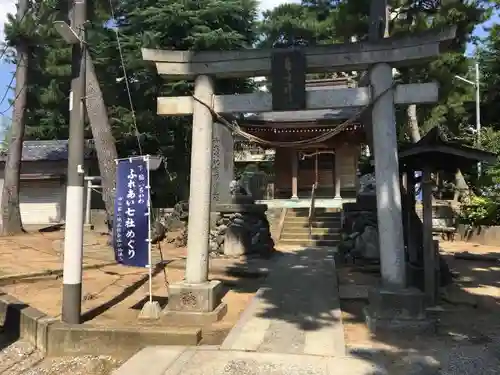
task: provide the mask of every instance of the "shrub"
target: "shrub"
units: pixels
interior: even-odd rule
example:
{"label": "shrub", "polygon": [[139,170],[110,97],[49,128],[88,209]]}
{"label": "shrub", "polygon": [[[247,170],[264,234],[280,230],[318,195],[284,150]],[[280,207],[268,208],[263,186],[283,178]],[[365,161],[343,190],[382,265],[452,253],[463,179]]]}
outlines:
{"label": "shrub", "polygon": [[486,225],[491,226],[496,225],[500,225],[500,214],[499,210],[500,206],[495,196],[486,197],[484,196],[473,196],[463,201],[458,218],[460,223],[472,226]]}

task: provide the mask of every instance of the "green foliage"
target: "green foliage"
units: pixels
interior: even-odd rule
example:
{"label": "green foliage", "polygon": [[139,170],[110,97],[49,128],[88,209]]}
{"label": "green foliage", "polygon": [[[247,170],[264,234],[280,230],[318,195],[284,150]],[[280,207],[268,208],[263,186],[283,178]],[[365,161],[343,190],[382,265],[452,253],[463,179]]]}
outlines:
{"label": "green foliage", "polygon": [[500,225],[500,205],[497,199],[489,197],[481,197],[473,196],[464,201],[461,206],[460,213],[458,217],[459,222],[474,227],[482,225],[492,226],[493,225]]}
{"label": "green foliage", "polygon": [[[480,225],[500,225],[500,161],[495,164],[487,166],[478,182],[480,196],[471,196],[463,202],[459,219],[462,223],[467,224],[473,227]],[[500,132],[496,131],[491,127],[482,128],[480,141],[481,147],[486,150],[500,155]]]}
{"label": "green foliage", "polygon": [[[500,160],[492,165],[486,165],[479,181],[477,181],[477,185],[481,187],[481,191],[479,192],[491,196],[495,196],[500,197]],[[496,131],[490,127],[485,127],[481,129],[480,147],[485,150],[500,155],[500,132]]]}
{"label": "green foliage", "polygon": [[[193,83],[184,81],[168,82],[156,74],[156,66],[142,60],[140,48],[182,49],[199,50],[211,49],[222,50],[250,47],[255,41],[256,2],[248,0],[203,0],[199,2],[166,0],[160,2],[123,0],[117,6],[115,11],[125,66],[132,97],[136,112],[139,131],[144,135],[144,147],[143,152],[163,155],[167,158],[170,175],[163,182],[162,192],[169,196],[164,199],[175,201],[186,198],[189,175],[190,146],[191,136],[191,119],[184,117],[161,117],[156,114],[157,96],[168,96],[189,95],[193,89]],[[110,31],[102,42],[96,46],[94,55],[98,74],[101,79],[106,98],[110,98],[108,108],[114,127],[125,135],[126,141],[120,151],[123,153],[132,151],[136,142],[131,133],[133,129],[125,82],[111,82],[103,77],[123,77],[123,72],[119,64],[120,56],[114,32]],[[236,93],[250,91],[250,85],[245,80],[219,80],[216,84],[216,92],[221,93]]]}
{"label": "green foliage", "polygon": [[480,49],[476,52],[479,60],[481,69],[481,100],[482,104],[481,106],[482,124],[492,127],[496,130],[500,130],[500,118],[498,115],[498,104],[500,101],[500,25],[494,25],[490,30],[489,35],[484,39]]}
{"label": "green foliage", "polygon": [[[161,192],[170,202],[185,198],[189,171],[191,125],[188,117],[161,117],[156,114],[156,100],[158,96],[177,95],[189,95],[193,89],[193,82],[167,82],[157,75],[155,65],[142,60],[141,48],[185,49],[198,50],[210,49],[221,50],[247,48],[256,42],[257,5],[254,0],[223,0],[178,1],[125,0],[113,2],[115,21],[111,22],[111,10],[107,2],[89,1],[89,12],[92,21],[87,24],[87,41],[101,87],[119,154],[123,156],[140,153],[126,84],[128,81],[143,153],[164,155],[168,161],[168,172],[163,180],[156,182],[162,185]],[[15,46],[21,38],[28,41],[30,53],[28,96],[26,124],[27,128],[27,139],[63,139],[68,137],[69,107],[68,101],[71,75],[71,50],[55,31],[52,21],[66,17],[67,10],[63,9],[65,2],[58,0],[32,0],[29,14],[21,23],[10,17],[5,29],[8,45]],[[217,93],[237,93],[252,90],[252,86],[245,80],[221,80],[216,83]],[[119,51],[117,36],[111,25],[117,25],[122,55]],[[126,79],[121,62],[122,57],[126,73]],[[91,137],[90,130],[87,126],[87,136]],[[17,62],[13,55],[10,62]]]}
{"label": "green foliage", "polygon": [[260,46],[264,47],[283,46],[292,45],[298,42],[304,43],[308,45],[316,45],[334,42],[336,38],[334,26],[335,20],[336,9],[328,6],[328,4],[313,4],[309,2],[304,2],[301,4],[283,4],[271,10],[264,12],[263,19],[260,24],[259,30],[263,37],[260,42]]}
{"label": "green foliage", "polygon": [[[56,10],[58,5],[57,0],[33,0],[30,5],[28,14],[19,23],[13,16],[9,16],[9,20],[5,28],[6,38],[10,46],[15,46],[21,38],[27,41],[29,48],[29,60],[27,94],[26,119],[26,132],[25,139],[62,139],[67,138],[68,130],[68,111],[69,105],[68,96],[70,84],[71,69],[70,65],[71,59],[71,51],[65,42],[61,40],[53,26],[54,21],[61,18],[61,14]],[[17,56],[13,55],[10,62],[18,65]]]}
{"label": "green foliage", "polygon": [[[418,107],[419,124],[423,133],[435,126],[441,126],[449,135],[460,136],[470,142],[469,136],[464,136],[464,131],[474,120],[467,102],[473,100],[473,87],[455,80],[455,75],[468,76],[471,63],[464,55],[467,43],[472,41],[472,32],[475,26],[491,16],[493,0],[476,0],[465,2],[461,0],[450,0],[445,2],[406,0],[394,0],[389,2],[393,10],[393,19],[390,23],[390,35],[398,35],[423,31],[433,28],[457,26],[457,36],[449,47],[449,51],[433,62],[399,70],[398,81],[405,83],[436,81],[440,84],[440,99],[437,105]],[[300,4],[285,4],[265,13],[260,29],[262,34],[262,45],[270,46],[278,42],[291,44],[294,40],[303,39],[310,45],[344,41],[354,37],[359,40],[367,38],[370,7],[370,0],[346,0],[312,1],[305,0]],[[405,110],[398,112],[398,129],[404,129],[407,119]],[[406,138],[401,136],[402,142]]]}

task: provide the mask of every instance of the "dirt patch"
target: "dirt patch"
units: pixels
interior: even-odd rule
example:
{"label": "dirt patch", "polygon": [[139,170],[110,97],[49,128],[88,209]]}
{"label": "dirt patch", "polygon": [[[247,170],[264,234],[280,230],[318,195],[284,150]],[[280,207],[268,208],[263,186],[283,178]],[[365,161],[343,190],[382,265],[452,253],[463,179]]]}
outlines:
{"label": "dirt patch", "polygon": [[[47,233],[35,232],[13,236],[0,238],[0,262],[2,275],[16,275],[26,273],[32,273],[60,269],[62,268],[63,245],[64,235],[64,231],[46,232]],[[111,249],[106,245],[107,236],[103,236],[93,232],[86,231],[84,235],[84,265],[92,265],[112,262],[114,259],[114,255]]]}
{"label": "dirt patch", "polygon": [[[500,349],[499,335],[500,329],[500,268],[497,264],[490,262],[459,260],[453,257],[453,253],[467,251],[471,253],[489,255],[498,254],[498,248],[461,242],[441,242],[441,252],[451,269],[460,275],[455,283],[442,291],[444,297],[439,306],[444,310],[439,315],[439,325],[436,333],[416,335],[408,332],[388,333],[372,335],[368,330],[364,320],[363,309],[367,304],[367,300],[343,300],[341,304],[346,343],[348,347],[354,351],[355,355],[387,367],[390,373],[395,375],[413,373],[417,367],[423,371],[436,371],[440,369],[447,374],[458,374],[469,373],[466,366],[474,366],[478,369],[486,368],[482,373],[495,374],[500,373],[500,368],[495,360],[496,354]],[[349,284],[376,285],[379,281],[379,276],[372,272],[365,273],[349,268],[339,269],[339,281],[341,285]],[[418,373],[437,373],[435,372],[414,372]]]}
{"label": "dirt patch", "polygon": [[[82,315],[85,323],[110,327],[117,326],[138,326],[159,324],[169,326],[168,320],[155,323],[142,322],[137,319],[144,303],[148,300],[149,286],[147,269],[142,268],[126,267],[119,265],[109,265],[83,271],[83,290]],[[9,274],[15,273],[40,271],[62,267],[62,240],[65,233],[59,232],[35,233],[0,239],[0,261],[3,269],[7,268]],[[238,260],[224,259],[211,259],[210,278],[222,281],[225,289],[224,301],[228,306],[228,313],[222,321],[204,329],[203,342],[213,344],[221,343],[259,287],[263,279],[251,275],[247,277],[232,274],[228,270],[242,263]],[[60,317],[62,297],[62,277],[50,276],[19,280],[12,284],[3,286],[3,291],[51,316]],[[163,308],[168,302],[168,284],[183,281],[186,252],[186,248],[176,248],[169,244],[163,244],[161,254],[158,248],[153,248],[154,260],[159,261],[163,258],[169,263],[165,268],[159,267],[154,271],[152,288],[154,298]],[[112,261],[114,252],[106,245],[107,237],[92,233],[86,233],[84,254],[86,262],[99,261]]]}

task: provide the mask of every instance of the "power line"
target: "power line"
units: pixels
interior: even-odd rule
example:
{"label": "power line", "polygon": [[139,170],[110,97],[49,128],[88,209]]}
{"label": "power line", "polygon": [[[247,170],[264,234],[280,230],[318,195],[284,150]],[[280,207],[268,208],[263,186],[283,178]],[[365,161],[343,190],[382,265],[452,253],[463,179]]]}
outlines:
{"label": "power line", "polygon": [[19,60],[16,65],[16,69],[3,95],[1,100],[0,101],[0,105],[2,105],[5,100],[10,89],[13,88],[12,85],[13,82],[16,76],[17,70],[19,68],[21,61],[22,60]]}
{"label": "power line", "polygon": [[[1,100],[0,101],[0,106],[4,102],[10,89],[12,88],[12,84],[15,78],[15,72],[12,76],[11,80],[8,85],[5,91]],[[16,69],[17,71],[17,66]]]}
{"label": "power line", "polygon": [[0,116],[6,115],[4,114],[11,109],[20,95],[26,87],[26,85],[19,90],[19,91],[16,96],[11,103],[8,108],[7,107],[4,111],[0,112]]}
{"label": "power line", "polygon": [[[120,57],[120,60],[124,76],[125,83],[129,101],[130,108],[132,116],[133,124],[140,154],[142,154],[142,150],[136,118],[135,112],[132,99],[130,87],[128,80],[128,76],[126,70],[123,54],[117,25],[112,29],[114,29],[116,36],[118,49]],[[112,0],[109,0],[110,9],[111,13],[111,17],[113,21],[116,25],[116,22]]]}

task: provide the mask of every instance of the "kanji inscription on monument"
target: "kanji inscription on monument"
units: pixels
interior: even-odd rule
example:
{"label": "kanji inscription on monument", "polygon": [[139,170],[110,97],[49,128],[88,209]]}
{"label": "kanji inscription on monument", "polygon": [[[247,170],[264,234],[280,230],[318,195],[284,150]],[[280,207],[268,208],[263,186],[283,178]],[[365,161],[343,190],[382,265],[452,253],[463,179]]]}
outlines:
{"label": "kanji inscription on monument", "polygon": [[272,104],[274,110],[279,111],[306,110],[306,91],[305,87],[306,75],[306,59],[302,50],[298,49],[273,51],[271,58]]}

